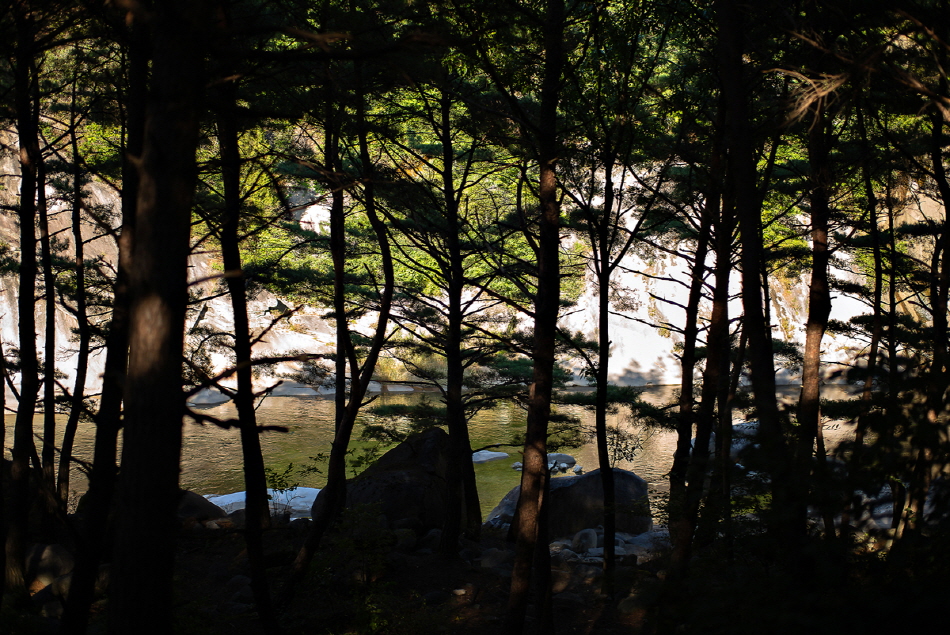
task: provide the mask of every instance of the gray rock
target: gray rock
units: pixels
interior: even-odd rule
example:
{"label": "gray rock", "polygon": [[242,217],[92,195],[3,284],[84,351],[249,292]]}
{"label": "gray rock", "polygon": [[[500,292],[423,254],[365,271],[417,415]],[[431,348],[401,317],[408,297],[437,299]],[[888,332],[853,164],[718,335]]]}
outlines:
{"label": "gray rock", "polygon": [[596,547],[598,542],[598,538],[595,530],[587,528],[589,529],[583,529],[576,534],[573,539],[571,545],[571,550],[577,553],[585,553]]}
{"label": "gray rock", "polygon": [[241,529],[245,527],[246,521],[246,510],[243,508],[232,512],[227,516],[229,520],[233,523],[236,528]]}
{"label": "gray rock", "polygon": [[560,453],[551,453],[546,456],[549,463],[553,463],[559,466],[565,463],[568,468],[574,466],[576,463],[576,459],[571,455]]}
{"label": "gray rock", "polygon": [[[447,468],[450,459],[448,434],[440,428],[434,428],[412,436],[389,451],[361,474],[347,483],[346,507],[351,508],[363,505],[377,505],[391,527],[407,518],[418,519],[418,532],[434,528],[442,528],[446,519],[449,499],[461,500],[461,492],[455,497],[450,497],[447,485]],[[316,499],[311,509],[311,516],[318,519],[324,507],[324,494],[329,490],[323,489]],[[466,523],[463,511],[462,526]]]}
{"label": "gray rock", "polygon": [[[569,476],[552,479],[550,485],[550,533],[555,536],[572,535],[584,528],[594,527],[603,523],[603,492],[599,469],[579,476]],[[616,531],[639,534],[650,530],[652,526],[646,482],[632,472],[617,469],[613,470],[616,489],[617,518]],[[486,524],[496,528],[512,521],[521,489],[519,485],[511,490],[489,515]]]}
{"label": "gray rock", "polygon": [[552,553],[551,558],[553,564],[569,563],[579,561],[581,557],[575,552],[569,549],[563,549],[555,553]]}
{"label": "gray rock", "polygon": [[73,570],[75,563],[73,556],[62,544],[36,544],[28,548],[25,559],[25,576],[28,586],[36,590],[41,589],[53,583],[56,578],[68,574]]}
{"label": "gray rock", "polygon": [[229,515],[221,508],[200,495],[190,491],[182,490],[180,496],[177,513],[179,520],[185,520],[191,518],[199,521],[215,520]]}

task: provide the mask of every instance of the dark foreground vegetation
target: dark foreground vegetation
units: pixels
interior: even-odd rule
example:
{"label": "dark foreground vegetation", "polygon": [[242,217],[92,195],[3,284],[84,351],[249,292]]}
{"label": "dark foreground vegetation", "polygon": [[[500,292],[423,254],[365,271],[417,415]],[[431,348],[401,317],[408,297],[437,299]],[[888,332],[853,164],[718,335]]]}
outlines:
{"label": "dark foreground vegetation", "polygon": [[[573,1],[97,0],[6,0],[0,3],[3,295],[17,329],[3,331],[0,394],[15,411],[11,461],[4,462],[0,508],[2,632],[622,633],[847,632],[890,629],[938,617],[947,560],[950,237],[947,121],[950,117],[950,1]],[[400,415],[418,429],[441,425],[449,434],[444,521],[433,545],[398,551],[393,532],[346,505],[348,448],[371,380],[398,367],[405,377],[437,386],[442,402]],[[292,362],[299,381],[335,387],[335,437],[323,468],[327,480],[310,521],[285,526],[270,517],[259,435],[281,433],[256,421],[255,377]],[[590,382],[604,498],[602,566],[581,581],[549,545],[547,452],[580,434],[555,406],[582,397],[559,394],[567,359],[580,361]],[[607,426],[607,413],[620,405],[679,434],[669,476],[669,550],[639,564],[618,556],[612,464],[622,434]],[[625,286],[639,274],[688,289],[655,326],[674,340],[683,378],[678,402],[658,410],[610,383],[611,315],[629,316],[646,298]],[[183,524],[178,514],[182,421],[231,428],[242,442],[248,506],[239,525]],[[517,399],[527,411],[521,493],[510,533],[483,529],[467,424],[472,414],[502,399]],[[64,545],[76,564],[55,617],[43,617],[27,557],[35,543]],[[305,307],[320,307],[333,330],[332,347],[260,354],[273,329],[303,329]],[[78,512],[68,506],[73,439],[78,426],[96,426],[86,494]],[[185,399],[210,386],[233,397],[239,416],[224,422],[187,407]],[[589,290],[600,321],[589,333],[568,333],[559,320]],[[778,367],[800,370],[803,389],[795,407],[780,407],[775,388]],[[858,397],[843,404],[821,399],[830,360]],[[821,430],[828,419],[856,422],[856,438],[828,453]],[[740,413],[758,422],[753,444],[733,456],[733,419]],[[690,272],[684,284],[633,264],[673,258]],[[867,310],[848,321],[831,319],[832,302],[856,298]],[[282,298],[263,324],[247,307],[261,292]],[[799,325],[775,307],[798,292],[808,317]],[[507,568],[474,567],[489,548],[511,554]],[[829,332],[850,338],[851,350],[822,350]],[[204,319],[213,301],[228,306],[227,325]],[[374,434],[403,438],[408,429],[383,427]],[[109,588],[96,590],[97,575],[106,569]]]}

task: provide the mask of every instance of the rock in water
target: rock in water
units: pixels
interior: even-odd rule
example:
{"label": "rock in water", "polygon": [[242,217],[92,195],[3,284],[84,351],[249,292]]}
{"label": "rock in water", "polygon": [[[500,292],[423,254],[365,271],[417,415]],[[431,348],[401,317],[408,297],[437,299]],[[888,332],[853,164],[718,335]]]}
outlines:
{"label": "rock in water", "polygon": [[[406,524],[406,519],[417,519],[413,523],[421,533],[434,528],[441,529],[445,522],[448,497],[448,488],[446,482],[449,457],[449,439],[447,433],[439,428],[434,428],[412,436],[389,451],[357,477],[347,482],[346,508],[362,505],[377,504],[390,527]],[[319,495],[310,510],[315,518],[319,515],[323,503]]]}
{"label": "rock in water", "polygon": [[192,518],[198,521],[213,520],[226,517],[227,513],[222,509],[202,496],[190,491],[182,490],[180,496],[178,508],[178,518],[181,520]]}
{"label": "rock in water", "polygon": [[502,452],[495,452],[487,450],[481,450],[472,454],[474,464],[475,463],[484,463],[492,461],[505,459],[509,457],[508,453]]}
{"label": "rock in water", "polygon": [[[603,524],[603,492],[599,468],[579,476],[569,476],[552,479],[550,485],[549,536],[571,536],[583,529]],[[647,491],[647,482],[629,471],[614,469],[617,511],[616,530],[634,534],[650,531],[652,522]],[[520,491],[520,485],[510,491],[489,515],[486,524],[498,527],[512,522]]]}
{"label": "rock in water", "polygon": [[549,453],[547,457],[548,462],[560,466],[561,463],[566,464],[568,469],[576,464],[576,459],[571,455],[560,453]]}

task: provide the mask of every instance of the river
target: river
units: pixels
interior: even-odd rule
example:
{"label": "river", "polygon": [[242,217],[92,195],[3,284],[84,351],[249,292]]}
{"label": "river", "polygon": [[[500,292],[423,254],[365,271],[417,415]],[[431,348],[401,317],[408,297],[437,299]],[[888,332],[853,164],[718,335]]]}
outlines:
{"label": "river", "polygon": [[[326,396],[281,396],[266,398],[258,410],[259,424],[287,427],[288,432],[265,432],[261,436],[265,465],[281,473],[292,463],[297,468],[310,465],[320,468],[323,462],[309,458],[328,453],[333,429],[333,399]],[[181,476],[181,487],[205,494],[223,494],[244,490],[238,430],[196,424],[188,420],[184,427]],[[677,436],[672,431],[646,429],[631,421],[628,409],[623,408],[609,417],[608,425],[618,426],[633,435],[641,446],[631,461],[617,461],[617,467],[634,471],[649,483],[652,496],[662,498],[668,489],[666,474],[670,469]],[[473,448],[497,444],[509,444],[525,429],[526,417],[524,410],[513,404],[507,403],[475,415],[470,428]],[[520,448],[513,445],[490,449],[509,453],[509,458],[475,465],[483,511],[486,515],[507,491],[519,483],[520,474],[510,466],[520,459]],[[89,462],[93,452],[94,431],[92,423],[84,423],[77,434],[74,456]],[[410,393],[381,393],[373,405],[416,403],[425,398],[437,400],[437,393],[414,392]],[[671,403],[678,393],[678,386],[649,386],[644,389],[643,399],[658,405]],[[596,447],[592,441],[579,447],[559,450],[573,455],[585,470],[597,468]],[[838,423],[830,423],[824,427],[829,449],[853,433],[853,427]],[[299,474],[296,469],[289,473],[289,482],[308,487],[321,487],[325,481],[322,473]],[[233,404],[228,404],[202,409],[202,413],[225,419],[237,416]],[[593,413],[576,406],[560,406],[562,410],[576,414],[585,428],[593,428]],[[85,477],[75,469],[72,478],[73,498],[86,489]],[[823,390],[823,397],[846,398],[850,390],[830,385]],[[789,403],[798,396],[798,386],[784,386],[778,392],[782,400]],[[14,415],[5,416],[7,456],[12,443]],[[355,436],[359,435],[362,423],[379,421],[366,407],[359,420]],[[358,441],[354,444],[358,450],[373,446],[372,442]],[[42,430],[42,415],[36,415],[36,431]],[[65,421],[65,416],[58,416],[60,427]]]}

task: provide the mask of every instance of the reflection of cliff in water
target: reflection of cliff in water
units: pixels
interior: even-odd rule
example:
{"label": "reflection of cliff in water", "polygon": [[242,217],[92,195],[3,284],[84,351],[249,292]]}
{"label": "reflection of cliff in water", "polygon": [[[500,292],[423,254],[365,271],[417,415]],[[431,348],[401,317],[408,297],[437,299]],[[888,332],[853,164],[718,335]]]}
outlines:
{"label": "reflection of cliff in water", "polygon": [[[333,426],[333,400],[327,397],[275,397],[266,399],[258,411],[260,425],[285,426],[288,433],[268,432],[261,435],[265,464],[281,470],[290,463],[300,466],[310,462],[310,457],[329,452]],[[244,490],[240,439],[236,429],[227,430],[211,425],[200,426],[188,421],[184,428],[181,485],[204,494],[224,494]],[[639,436],[642,448],[632,461],[622,461],[617,466],[636,473],[646,480],[654,492],[667,489],[666,475],[670,468],[677,437],[673,431],[643,429],[631,422],[626,407],[609,416],[608,425],[618,426]],[[513,403],[503,403],[494,409],[478,412],[471,425],[472,447],[511,443],[514,437],[523,431],[526,419],[524,410]],[[521,460],[520,446],[508,446],[495,449],[509,453],[509,459],[477,466],[480,478],[493,480],[493,493],[517,484],[521,475],[510,467],[513,462]],[[88,423],[81,426],[76,442],[75,457],[90,462],[93,452],[94,426]],[[671,403],[679,392],[675,386],[651,386],[644,389],[644,399],[659,405]],[[438,401],[438,395],[431,393],[390,393],[379,396],[378,404],[402,404],[419,402],[423,397]],[[562,450],[573,455],[585,470],[595,469],[597,465],[596,445],[591,442],[580,448]],[[830,424],[824,429],[829,450],[853,433],[853,426]],[[223,419],[234,418],[236,414],[233,404],[227,403],[202,412]],[[565,408],[577,414],[585,426],[593,428],[593,413],[576,406]],[[839,399],[849,396],[848,389],[837,386],[824,387],[824,397]],[[300,485],[318,487],[323,485],[324,477],[321,473],[300,478]],[[784,386],[778,392],[783,399],[797,399],[798,387]],[[76,469],[72,481],[75,488],[81,491],[86,487],[85,477]],[[12,443],[13,415],[7,415],[6,420],[8,444]],[[362,423],[378,421],[367,409],[359,418]],[[368,442],[357,441],[353,444],[358,448],[369,446]],[[62,425],[66,417],[57,417]],[[42,415],[37,415],[38,427]]]}

